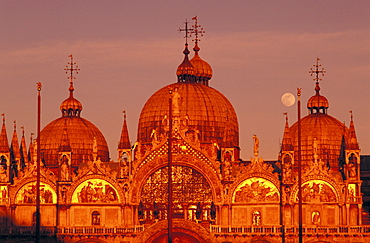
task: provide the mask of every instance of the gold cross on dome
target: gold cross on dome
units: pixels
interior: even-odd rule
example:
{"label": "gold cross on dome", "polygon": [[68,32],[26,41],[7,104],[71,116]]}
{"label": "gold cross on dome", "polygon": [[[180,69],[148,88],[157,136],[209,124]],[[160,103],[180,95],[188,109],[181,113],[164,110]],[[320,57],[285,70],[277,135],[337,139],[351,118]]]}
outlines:
{"label": "gold cross on dome", "polygon": [[199,35],[202,36],[205,32],[202,26],[201,28],[201,25],[198,25],[198,23],[197,16],[196,16],[191,19],[196,21],[195,22],[192,26],[193,28],[192,27],[192,32],[190,32],[195,34],[195,39],[192,41],[196,41],[194,42],[197,43],[200,41],[199,36]]}
{"label": "gold cross on dome", "polygon": [[321,80],[323,79],[319,78],[320,73],[323,77],[326,72],[325,70],[324,72],[324,68],[321,68],[321,70],[318,69],[323,65],[319,64],[319,60],[320,60],[317,56],[316,64],[312,66],[316,69],[314,69],[310,68],[309,74],[310,73],[312,77],[315,73],[316,74],[314,79],[312,79],[318,83],[319,81],[323,81]]}
{"label": "gold cross on dome", "polygon": [[190,37],[193,30],[191,27],[189,30],[188,26],[189,22],[187,20],[183,23],[185,24],[185,28],[183,29],[179,28],[178,32],[179,31],[180,32],[185,31],[185,37],[183,38],[186,38],[186,45],[188,42],[188,38]]}
{"label": "gold cross on dome", "polygon": [[64,70],[66,71],[66,73],[67,75],[69,71],[70,72],[70,76],[67,78],[71,80],[72,83],[72,80],[76,78],[76,77],[73,76],[73,72],[75,71],[77,75],[80,70],[77,65],[75,66],[73,66],[77,63],[73,61],[73,55],[71,54],[67,57],[70,57],[70,62],[68,62],[68,64]]}

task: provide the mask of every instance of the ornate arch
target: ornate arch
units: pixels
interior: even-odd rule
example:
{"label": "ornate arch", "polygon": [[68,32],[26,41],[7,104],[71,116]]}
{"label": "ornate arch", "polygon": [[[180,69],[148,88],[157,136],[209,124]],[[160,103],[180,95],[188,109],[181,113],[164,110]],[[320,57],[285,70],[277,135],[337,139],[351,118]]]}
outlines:
{"label": "ornate arch", "polygon": [[[219,178],[212,168],[205,164],[197,158],[191,155],[175,154],[172,159],[173,159],[173,165],[187,166],[196,170],[204,176],[210,184],[212,192],[212,196],[215,203],[221,202],[222,190],[221,191],[222,186]],[[139,203],[140,194],[143,186],[150,175],[159,169],[163,167],[167,166],[167,156],[161,156],[155,158],[149,162],[143,165],[139,171],[138,170],[133,181],[131,193],[131,199],[132,203],[137,204]]]}
{"label": "ornate arch", "polygon": [[[31,203],[30,204],[36,203],[36,191],[35,187],[37,182],[34,178],[30,178],[26,180],[21,184],[19,184],[15,190],[10,190],[12,191],[12,195],[10,195],[12,202],[12,203],[17,204]],[[57,198],[56,189],[55,185],[49,182],[50,181],[40,180],[41,194],[40,192],[41,203],[45,203],[56,204],[57,202]]]}
{"label": "ornate arch", "polygon": [[274,183],[267,179],[260,176],[252,176],[254,177],[249,177],[244,180],[238,184],[232,192],[231,199],[231,203],[257,203],[255,202],[272,203],[279,202],[280,198],[280,194],[279,189]]}
{"label": "ornate arch", "polygon": [[[84,182],[88,182],[90,180],[96,181],[99,180],[103,182],[105,182],[104,181],[108,183],[107,185],[109,185],[113,187],[112,189],[117,193],[117,197],[118,197],[116,201],[114,200],[111,202],[117,203],[121,203],[124,199],[124,195],[120,186],[115,181],[108,177],[100,175],[92,174],[90,175],[86,175],[81,178],[73,183],[66,193],[66,202],[67,204],[76,203],[74,202],[73,201],[73,197],[75,193],[76,189],[78,189]],[[104,193],[106,193],[105,190]]]}
{"label": "ornate arch", "polygon": [[[329,178],[325,176],[308,176],[302,182],[302,191],[303,203],[305,203],[305,197],[312,202],[335,203],[339,203],[342,199],[339,188],[336,183]],[[292,203],[296,203],[296,199],[298,194],[298,186],[299,185],[295,184],[292,189],[291,195],[290,196],[290,200]],[[311,192],[307,194],[309,190]],[[320,193],[322,196],[321,198]]]}
{"label": "ornate arch", "polygon": [[[203,243],[212,243],[216,242],[215,238],[203,227],[193,222],[187,220],[179,219],[174,219],[172,227],[175,234],[179,233],[187,235],[194,239],[198,242]],[[152,225],[149,227],[137,237],[135,243],[150,243],[154,242],[160,238],[164,238],[168,231],[168,223],[165,219],[157,223]]]}
{"label": "ornate arch", "polygon": [[229,189],[229,193],[227,195],[226,200],[225,198],[226,203],[233,203],[233,199],[235,192],[241,184],[249,179],[254,178],[260,178],[264,180],[268,181],[274,185],[276,187],[280,195],[279,187],[280,189],[280,182],[277,178],[272,175],[261,172],[254,172],[243,177],[239,177],[231,186]]}

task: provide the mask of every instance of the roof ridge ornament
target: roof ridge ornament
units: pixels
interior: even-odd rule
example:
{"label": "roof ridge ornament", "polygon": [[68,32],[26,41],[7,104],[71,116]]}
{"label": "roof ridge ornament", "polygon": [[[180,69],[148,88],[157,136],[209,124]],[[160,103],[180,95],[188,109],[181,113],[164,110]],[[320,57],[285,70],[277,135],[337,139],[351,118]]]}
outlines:
{"label": "roof ridge ornament", "polygon": [[69,91],[72,92],[74,91],[73,83],[73,79],[77,79],[76,78],[73,74],[73,72],[76,72],[77,75],[80,70],[76,64],[77,63],[73,61],[73,55],[71,54],[67,56],[70,57],[70,61],[64,70],[66,71],[66,73],[67,75],[69,71],[71,76],[67,77],[70,81],[70,84]]}

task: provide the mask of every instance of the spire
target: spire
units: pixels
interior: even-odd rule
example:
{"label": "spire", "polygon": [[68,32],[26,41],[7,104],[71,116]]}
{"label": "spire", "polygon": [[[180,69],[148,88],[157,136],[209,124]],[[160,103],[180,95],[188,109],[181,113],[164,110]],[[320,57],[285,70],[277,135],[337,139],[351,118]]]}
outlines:
{"label": "spire", "polygon": [[359,147],[355,130],[353,118],[353,113],[351,109],[350,113],[351,115],[351,119],[349,129],[349,136],[348,145],[348,149],[354,150],[358,150],[359,148]]}
{"label": "spire", "polygon": [[282,145],[281,146],[283,151],[292,151],[294,150],[291,136],[290,129],[288,122],[288,116],[287,112],[282,114],[286,116],[286,122],[284,132],[282,143]]}
{"label": "spire", "polygon": [[34,149],[33,138],[34,133],[31,133],[30,140],[30,142],[28,154],[28,160],[31,162],[33,162],[34,153]]}
{"label": "spire", "polygon": [[186,39],[185,48],[183,52],[185,56],[183,62],[179,65],[177,69],[176,74],[178,77],[178,82],[190,83],[194,82],[194,71],[195,71],[193,66],[190,62],[188,56],[190,53],[188,46],[187,39],[189,38],[189,34],[193,30],[188,28],[188,23],[189,23],[186,19],[185,24],[185,28],[183,29],[179,28],[179,32],[185,31],[185,37]]}
{"label": "spire", "polygon": [[27,167],[28,161],[29,163],[28,157],[26,144],[24,127],[21,127],[22,131],[22,135],[20,148],[21,158],[21,164],[22,170],[26,165]]}
{"label": "spire", "polygon": [[7,135],[5,123],[5,114],[3,113],[2,115],[3,119],[2,130],[0,136],[0,153],[8,153],[9,151],[9,145]]}
{"label": "spire", "polygon": [[18,140],[18,136],[16,130],[16,121],[14,121],[14,127],[13,136],[12,138],[10,150],[12,159],[17,161],[20,160],[21,157],[19,144]]}
{"label": "spire", "polygon": [[119,150],[124,149],[129,149],[131,148],[129,136],[127,125],[126,118],[126,111],[123,111],[124,116],[124,120],[123,124],[122,129],[120,140],[118,147]]}

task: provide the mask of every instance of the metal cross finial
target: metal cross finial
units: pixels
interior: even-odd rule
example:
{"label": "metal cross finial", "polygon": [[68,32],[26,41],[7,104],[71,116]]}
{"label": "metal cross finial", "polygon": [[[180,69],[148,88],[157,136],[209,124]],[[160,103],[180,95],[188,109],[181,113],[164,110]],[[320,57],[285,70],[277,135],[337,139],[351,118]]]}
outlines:
{"label": "metal cross finial", "polygon": [[199,36],[199,35],[202,36],[205,32],[203,28],[202,28],[200,24],[199,26],[198,23],[197,16],[196,16],[191,19],[196,21],[195,22],[192,26],[193,28],[192,27],[192,32],[190,32],[195,34],[195,39],[192,41],[196,41],[194,42],[197,43],[200,41]]}
{"label": "metal cross finial", "polygon": [[321,70],[318,69],[323,65],[319,64],[319,60],[320,60],[317,56],[316,64],[314,65],[312,65],[316,68],[314,69],[311,68],[309,72],[311,75],[312,77],[315,73],[316,75],[314,79],[312,79],[318,83],[319,81],[323,81],[321,80],[323,79],[319,78],[320,73],[323,77],[326,72],[325,70],[324,72],[324,68],[321,68]]}
{"label": "metal cross finial", "polygon": [[286,112],[282,114],[285,115],[286,120],[288,120],[288,113]]}
{"label": "metal cross finial", "polygon": [[185,37],[183,38],[186,38],[186,44],[188,44],[188,38],[190,37],[193,30],[193,29],[190,28],[189,30],[188,25],[189,21],[188,23],[187,18],[185,22],[184,21],[185,25],[185,27],[186,28],[182,29],[180,27],[178,31],[180,32],[185,31]]}
{"label": "metal cross finial", "polygon": [[77,78],[73,76],[73,72],[75,71],[77,75],[80,70],[78,67],[78,66],[79,65],[73,66],[77,63],[73,61],[73,55],[71,54],[67,57],[70,57],[70,62],[68,62],[68,64],[64,70],[66,71],[66,74],[68,74],[68,70],[70,72],[70,76],[67,78],[72,82],[73,79],[75,79]]}

